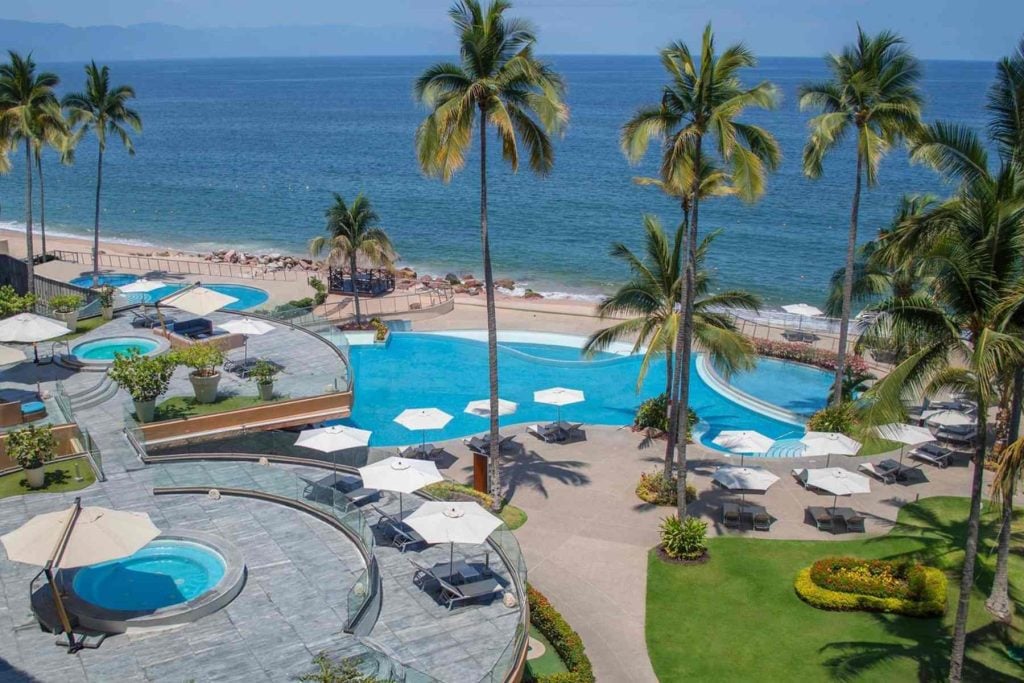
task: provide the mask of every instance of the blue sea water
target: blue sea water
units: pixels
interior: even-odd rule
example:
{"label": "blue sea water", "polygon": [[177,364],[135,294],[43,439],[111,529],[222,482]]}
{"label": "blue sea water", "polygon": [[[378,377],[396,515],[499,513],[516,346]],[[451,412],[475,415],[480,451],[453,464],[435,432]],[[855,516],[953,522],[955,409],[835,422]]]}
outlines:
{"label": "blue sea water", "polygon": [[[133,158],[113,145],[106,159],[102,221],[104,237],[201,250],[217,246],[302,253],[310,238],[320,232],[331,192],[369,194],[405,262],[434,273],[479,271],[476,153],[471,152],[465,169],[448,186],[420,175],[413,148],[414,131],[423,114],[410,94],[412,81],[434,58],[346,58],[112,62],[112,81],[134,85],[145,126]],[[665,76],[654,56],[561,56],[551,59],[567,80],[571,122],[563,139],[556,141],[556,169],[545,179],[523,171],[515,176],[492,154],[490,187],[492,239],[496,271],[544,291],[601,292],[627,275],[606,253],[613,239],[637,244],[642,213],[656,213],[670,226],[679,221],[676,207],[652,189],[634,186],[631,177],[655,173],[655,151],[638,167],[629,166],[618,148],[619,127],[640,104],[656,102]],[[819,59],[765,58],[749,78],[775,81],[784,96],[779,109],[748,116],[776,134],[784,154],[783,166],[769,181],[767,195],[753,207],[728,198],[702,204],[702,227],[725,229],[709,261],[718,269],[718,286],[747,288],[762,293],[771,304],[800,301],[821,304],[829,275],[843,260],[854,165],[852,148],[843,149],[827,162],[825,177],[815,183],[802,177],[800,159],[809,114],[798,112],[796,92],[800,83],[825,75]],[[984,95],[994,73],[993,64],[980,62],[926,62],[925,67],[926,116],[978,126],[983,123]],[[96,144],[90,141],[79,148],[76,166],[64,168],[47,158],[47,213],[50,230],[85,235],[92,223]],[[866,239],[887,223],[900,193],[945,190],[930,170],[910,166],[902,148],[883,162],[879,187],[865,192],[860,233]],[[0,179],[0,221],[18,223],[23,218],[24,176],[21,156],[15,155],[13,173]],[[62,76],[62,90],[80,87],[84,77],[81,64],[44,64]]]}

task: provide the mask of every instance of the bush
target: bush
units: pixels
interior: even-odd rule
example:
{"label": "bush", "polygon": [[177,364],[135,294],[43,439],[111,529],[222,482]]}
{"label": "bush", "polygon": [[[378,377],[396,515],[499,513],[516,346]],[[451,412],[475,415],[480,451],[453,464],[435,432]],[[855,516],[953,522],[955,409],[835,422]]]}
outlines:
{"label": "bush", "polygon": [[660,526],[661,546],[665,553],[672,558],[688,560],[696,560],[701,558],[707,553],[707,522],[691,516],[681,521],[677,515],[663,518]]}
{"label": "bush", "polygon": [[113,381],[130,394],[133,400],[139,402],[155,400],[168,389],[170,380],[176,366],[176,360],[173,355],[157,356],[142,356],[137,349],[132,349],[126,354],[116,353],[109,375]]}
{"label": "bush", "polygon": [[853,402],[845,402],[838,405],[830,405],[814,413],[807,422],[807,430],[811,431],[832,432],[837,432],[845,434],[852,434],[856,425],[856,410]]}
{"label": "bush", "polygon": [[299,676],[298,681],[310,683],[384,683],[384,679],[380,679],[371,674],[362,674],[355,658],[346,658],[336,662],[327,653],[322,651],[315,656],[313,660],[316,670]]}
{"label": "bush", "polygon": [[258,385],[262,385],[271,384],[278,371],[273,365],[265,360],[259,359],[254,365],[249,373],[249,377]]}
{"label": "bush", "polygon": [[224,362],[224,353],[219,347],[210,342],[198,342],[183,347],[174,352],[174,356],[178,363],[193,369],[193,374],[198,377],[209,377],[216,374],[216,367]]}
{"label": "bush", "polygon": [[[669,428],[668,413],[668,395],[664,392],[659,395],[643,401],[637,410],[634,421],[634,429],[653,429],[662,432],[667,432]],[[687,438],[689,439],[693,428],[699,420],[696,412],[692,408],[688,408],[688,419]]]}
{"label": "bush", "polygon": [[386,340],[389,333],[389,329],[385,323],[379,318],[375,317],[370,320],[370,324],[375,331],[375,337],[376,341],[382,342]]}
{"label": "bush", "polygon": [[[834,371],[836,367],[837,357],[835,352],[800,343],[796,343],[759,339],[752,339],[757,354],[765,356],[803,363]],[[860,355],[848,355],[846,359],[846,366],[853,374],[867,374],[869,369],[867,363]]]}
{"label": "bush", "polygon": [[24,469],[34,469],[53,459],[56,452],[56,441],[50,424],[40,426],[31,425],[9,432],[6,441],[6,448],[8,456]]}
{"label": "bush", "polygon": [[919,586],[920,581],[911,578],[920,576],[923,566],[910,562],[875,560],[866,560],[850,557],[829,557],[815,562],[811,567],[811,578],[817,585],[830,590],[868,595],[885,598],[892,597],[915,599],[919,596],[914,592],[914,588]]}
{"label": "bush", "polygon": [[[677,506],[678,497],[677,493],[678,477],[673,477],[666,483],[661,471],[648,473],[641,473],[639,482],[635,490],[637,496],[642,500],[655,505],[668,506]],[[694,502],[697,497],[696,488],[692,485],[688,484],[686,488],[686,504]]]}
{"label": "bush", "polygon": [[327,287],[317,276],[310,276],[306,282],[315,290],[315,295],[311,301],[312,305],[318,306],[324,304],[327,298]]}
{"label": "bush", "polygon": [[590,661],[587,655],[581,638],[554,608],[545,596],[531,586],[527,584],[527,597],[529,604],[531,622],[548,640],[569,671],[564,673],[542,676],[535,678],[540,683],[593,683],[595,679]]}
{"label": "bush", "polygon": [[454,482],[454,481],[445,480],[428,485],[422,489],[424,492],[441,500],[457,500],[459,496],[462,496],[474,499],[487,509],[490,510],[494,498],[489,494],[478,491],[470,486]]}
{"label": "bush", "polygon": [[35,303],[36,299],[34,294],[19,295],[13,287],[9,285],[4,285],[0,287],[0,318],[5,318],[15,314],[31,310]]}
{"label": "bush", "polygon": [[817,585],[811,577],[812,568],[808,567],[799,572],[794,583],[795,591],[801,599],[816,608],[839,611],[868,611],[898,614],[915,617],[937,617],[945,614],[947,594],[947,578],[941,570],[931,567],[922,567],[920,582],[921,599],[917,600],[893,597],[886,598],[831,590]]}
{"label": "bush", "polygon": [[82,297],[76,294],[69,294],[65,295],[57,295],[50,298],[48,303],[50,308],[55,312],[65,314],[77,311],[81,306],[83,301]]}

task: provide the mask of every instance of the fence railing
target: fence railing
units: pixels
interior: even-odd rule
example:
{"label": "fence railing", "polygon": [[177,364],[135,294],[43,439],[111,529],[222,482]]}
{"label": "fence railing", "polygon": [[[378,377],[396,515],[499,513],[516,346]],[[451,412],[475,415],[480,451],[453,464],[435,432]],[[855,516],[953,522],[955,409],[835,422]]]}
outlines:
{"label": "fence railing", "polygon": [[336,390],[342,392],[351,391],[354,377],[349,360],[349,344],[346,336],[337,327],[337,322],[328,319],[314,312],[314,308],[303,308],[284,305],[269,309],[262,309],[248,313],[249,317],[261,318],[300,329],[314,335],[334,348],[343,364],[343,372],[335,381]]}
{"label": "fence railing", "polygon": [[[364,319],[377,316],[390,316],[430,311],[454,304],[454,291],[451,286],[445,285],[435,289],[376,297],[360,296],[360,312]],[[354,300],[348,299],[343,301],[324,304],[316,309],[319,315],[336,323],[349,321],[355,318]]]}
{"label": "fence railing", "polygon": [[[179,274],[273,281],[295,281],[304,280],[315,273],[302,269],[273,268],[266,265],[248,265],[191,259],[181,259],[111,253],[99,254],[99,267],[155,273]],[[47,253],[61,261],[93,267],[92,253],[65,250],[52,250]]]}
{"label": "fence railing", "polygon": [[102,481],[106,480],[103,464],[102,453],[89,432],[77,418],[72,408],[70,399],[62,382],[58,380],[55,384],[55,388],[52,395],[58,409],[66,423],[74,424],[78,432],[78,437],[82,447],[81,454],[87,456],[90,460],[98,480]]}

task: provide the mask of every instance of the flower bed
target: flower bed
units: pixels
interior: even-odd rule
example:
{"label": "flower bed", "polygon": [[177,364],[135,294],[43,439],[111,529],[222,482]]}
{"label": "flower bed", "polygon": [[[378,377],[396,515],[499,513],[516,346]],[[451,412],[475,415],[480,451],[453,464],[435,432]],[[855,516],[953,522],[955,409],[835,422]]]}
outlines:
{"label": "flower bed", "polygon": [[595,679],[590,661],[586,653],[582,640],[542,593],[528,584],[527,594],[530,610],[530,618],[532,625],[538,629],[551,644],[568,669],[568,673],[561,673],[536,677],[537,683],[593,683]]}
{"label": "flower bed", "polygon": [[941,616],[945,612],[947,597],[947,578],[941,570],[906,561],[865,560],[851,557],[829,557],[818,561],[798,574],[794,586],[798,595],[814,607],[831,610],[856,610],[886,612],[919,617]]}
{"label": "flower bed", "polygon": [[[664,478],[662,472],[653,472],[649,473],[641,473],[639,482],[635,490],[637,496],[646,503],[662,506],[673,506],[677,504],[678,479],[673,476],[666,487],[664,483]],[[696,500],[697,494],[694,486],[688,484],[686,490],[686,502],[691,503]]]}
{"label": "flower bed", "polygon": [[[837,357],[836,353],[828,350],[820,349],[808,344],[776,341],[761,339],[752,339],[757,354],[765,356],[808,364],[827,370],[834,371],[836,367]],[[847,355],[846,362],[848,371],[854,374],[863,374],[868,372],[868,365],[864,358],[858,355]]]}

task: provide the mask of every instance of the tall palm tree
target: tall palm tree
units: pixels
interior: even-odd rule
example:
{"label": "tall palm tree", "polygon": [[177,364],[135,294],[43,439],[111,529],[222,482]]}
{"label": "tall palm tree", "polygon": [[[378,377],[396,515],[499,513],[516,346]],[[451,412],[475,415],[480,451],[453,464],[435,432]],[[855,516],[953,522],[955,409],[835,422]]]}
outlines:
{"label": "tall palm tree", "polygon": [[61,102],[67,110],[69,123],[73,126],[81,125],[95,135],[98,144],[97,177],[95,200],[92,286],[97,287],[99,280],[99,259],[100,205],[104,154],[106,150],[108,135],[118,137],[131,156],[136,151],[129,131],[142,132],[142,121],[138,112],[128,106],[129,100],[135,99],[135,90],[129,85],[111,86],[109,67],[105,65],[100,67],[93,61],[85,67],[86,76],[85,91],[67,94]]}
{"label": "tall palm tree", "polygon": [[36,66],[30,54],[24,57],[13,51],[9,51],[9,62],[0,66],[0,139],[9,139],[11,148],[20,141],[24,143],[26,171],[25,211],[27,282],[28,292],[34,292],[33,216],[32,211],[33,198],[32,187],[33,165],[32,150],[38,138],[36,122],[43,111],[57,102],[54,90],[60,79],[51,72],[36,72]]}
{"label": "tall palm tree", "polygon": [[[671,80],[663,87],[660,104],[641,108],[623,127],[620,142],[628,160],[635,162],[644,156],[652,138],[662,141],[663,151],[659,176],[668,187],[680,187],[689,182],[689,236],[684,271],[682,318],[679,328],[678,381],[673,409],[679,417],[688,414],[689,394],[689,370],[693,333],[697,242],[702,175],[692,169],[703,169],[705,157],[717,155],[729,173],[731,184],[738,197],[751,202],[764,193],[767,171],[777,168],[781,155],[774,139],[764,128],[736,120],[747,108],[773,108],[777,100],[777,89],[767,81],[746,89],[740,78],[740,70],[757,65],[753,55],[743,44],[731,45],[720,54],[716,53],[712,29],[709,23],[703,33],[699,63],[684,43],[676,42],[661,51],[661,61]],[[685,420],[676,417],[679,517],[685,517],[686,447]],[[715,143],[714,151],[703,146],[707,136]]]}
{"label": "tall palm tree", "polygon": [[480,159],[480,233],[484,275],[488,340],[490,403],[489,489],[496,507],[500,504],[500,467],[498,447],[498,382],[496,317],[488,225],[487,182],[487,152],[488,126],[493,126],[501,143],[502,155],[515,172],[519,167],[520,143],[527,151],[530,169],[543,176],[553,168],[554,156],[550,135],[562,131],[568,120],[568,107],[563,103],[564,85],[559,75],[534,56],[535,32],[529,21],[504,17],[511,3],[497,0],[484,7],[476,0],[464,0],[455,4],[448,12],[458,35],[460,62],[441,62],[428,68],[415,83],[415,97],[430,110],[416,132],[416,151],[422,171],[447,183],[464,165],[476,125],[478,134]]}
{"label": "tall palm tree", "polygon": [[34,157],[39,183],[39,192],[41,249],[44,259],[46,254],[45,187],[43,168],[43,153],[46,146],[55,150],[61,163],[67,165],[73,164],[74,160],[75,150],[84,130],[71,131],[59,105],[55,102],[41,109],[35,124],[37,135],[34,145]]}
{"label": "tall palm tree", "polygon": [[[666,395],[671,398],[675,395],[678,376],[675,345],[681,318],[679,307],[684,279],[681,255],[686,248],[687,232],[683,224],[678,227],[671,242],[656,217],[645,215],[644,220],[644,256],[640,256],[623,243],[613,244],[611,255],[628,266],[631,272],[631,279],[597,306],[601,318],[630,317],[593,333],[583,348],[589,353],[607,349],[612,343],[625,339],[633,339],[633,354],[645,349],[637,379],[637,391],[642,386],[652,361],[664,355],[666,361]],[[704,267],[706,256],[719,231],[714,231],[704,238],[697,248],[697,273],[695,278],[694,333],[702,347],[706,349],[717,369],[727,375],[753,367],[754,350],[749,340],[736,330],[731,317],[721,312],[723,308],[758,310],[761,301],[756,295],[741,291],[710,293],[713,273]],[[666,481],[671,477],[674,442],[666,449],[664,471]]]}
{"label": "tall palm tree", "polygon": [[845,47],[842,53],[828,55],[825,61],[831,73],[831,81],[803,84],[800,89],[800,109],[818,109],[822,112],[809,121],[810,135],[803,152],[804,175],[816,179],[822,175],[824,159],[852,132],[856,148],[856,167],[845,263],[843,294],[835,376],[832,399],[836,403],[841,402],[853,292],[853,284],[862,179],[870,188],[877,183],[877,173],[881,160],[894,144],[915,132],[920,126],[921,96],[917,86],[921,69],[898,35],[885,31],[873,36],[867,35],[859,26],[856,44]]}
{"label": "tall palm tree", "polygon": [[317,257],[327,249],[329,262],[347,262],[351,273],[357,325],[362,325],[359,293],[356,285],[357,259],[361,254],[376,266],[390,265],[394,256],[394,250],[389,237],[379,223],[379,218],[367,197],[360,193],[349,206],[340,194],[333,193],[334,202],[325,212],[329,236],[317,236],[311,240],[309,248],[312,256]]}

